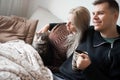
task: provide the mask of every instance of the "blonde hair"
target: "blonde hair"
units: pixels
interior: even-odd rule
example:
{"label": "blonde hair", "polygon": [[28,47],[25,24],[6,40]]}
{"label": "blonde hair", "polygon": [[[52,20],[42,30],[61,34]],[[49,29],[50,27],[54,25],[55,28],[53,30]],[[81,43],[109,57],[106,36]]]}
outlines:
{"label": "blonde hair", "polygon": [[74,8],[70,10],[69,14],[75,15],[74,16],[74,18],[72,22],[76,28],[77,31],[76,34],[70,34],[67,39],[66,41],[66,45],[68,46],[67,56],[68,54],[68,56],[72,54],[75,49],[76,49],[78,45],[82,40],[85,33],[89,26],[90,22],[90,14],[88,9],[82,6],[81,6]]}

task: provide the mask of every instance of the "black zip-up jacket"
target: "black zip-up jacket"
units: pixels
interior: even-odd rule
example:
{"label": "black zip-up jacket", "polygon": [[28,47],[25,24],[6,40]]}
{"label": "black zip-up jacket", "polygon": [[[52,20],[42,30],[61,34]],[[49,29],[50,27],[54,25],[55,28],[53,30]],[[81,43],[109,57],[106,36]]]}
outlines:
{"label": "black zip-up jacket", "polygon": [[[62,75],[67,80],[120,80],[120,37],[115,40],[112,44],[108,42],[105,41],[101,36],[99,32],[95,31],[94,31],[93,27],[90,27],[89,31],[88,29],[88,34],[86,36],[85,40],[82,42],[80,44],[77,49],[78,50],[87,51],[92,63],[84,70],[82,72],[81,70],[77,71],[72,70],[72,64],[71,66],[72,56],[67,60],[63,64],[60,69],[60,71]],[[117,28],[119,35],[120,33],[120,28],[118,25]]]}

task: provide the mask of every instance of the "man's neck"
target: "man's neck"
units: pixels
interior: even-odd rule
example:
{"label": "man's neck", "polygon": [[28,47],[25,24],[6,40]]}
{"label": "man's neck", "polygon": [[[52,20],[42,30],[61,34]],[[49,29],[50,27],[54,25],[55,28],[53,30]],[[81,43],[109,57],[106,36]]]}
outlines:
{"label": "man's neck", "polygon": [[105,38],[115,38],[120,36],[118,32],[117,33],[117,28],[115,27],[111,29],[109,29],[106,31],[100,32],[101,36]]}

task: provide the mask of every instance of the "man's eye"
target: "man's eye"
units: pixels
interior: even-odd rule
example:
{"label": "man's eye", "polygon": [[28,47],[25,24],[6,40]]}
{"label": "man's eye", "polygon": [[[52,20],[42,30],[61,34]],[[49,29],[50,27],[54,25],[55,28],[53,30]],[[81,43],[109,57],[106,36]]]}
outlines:
{"label": "man's eye", "polygon": [[100,14],[99,12],[100,15],[105,14],[101,12]]}

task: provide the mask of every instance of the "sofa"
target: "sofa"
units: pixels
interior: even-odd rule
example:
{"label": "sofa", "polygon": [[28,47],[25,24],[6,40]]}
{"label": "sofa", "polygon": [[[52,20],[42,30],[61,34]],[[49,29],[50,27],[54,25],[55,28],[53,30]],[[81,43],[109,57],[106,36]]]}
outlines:
{"label": "sofa", "polygon": [[38,20],[27,19],[22,17],[14,16],[0,16],[0,79],[3,80],[53,80],[51,71],[46,67],[44,65],[41,58],[38,54],[36,50],[31,46],[33,41],[35,31],[38,21]]}

